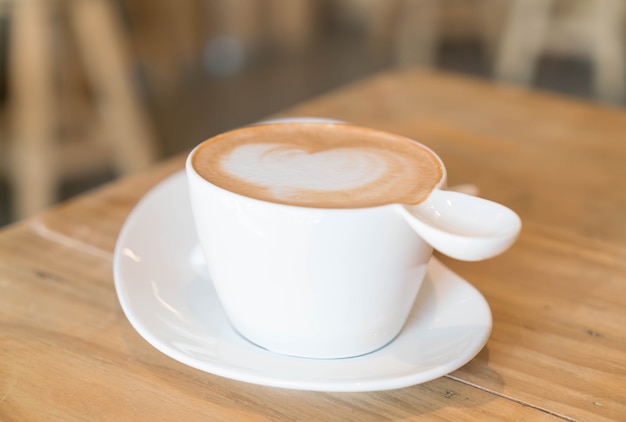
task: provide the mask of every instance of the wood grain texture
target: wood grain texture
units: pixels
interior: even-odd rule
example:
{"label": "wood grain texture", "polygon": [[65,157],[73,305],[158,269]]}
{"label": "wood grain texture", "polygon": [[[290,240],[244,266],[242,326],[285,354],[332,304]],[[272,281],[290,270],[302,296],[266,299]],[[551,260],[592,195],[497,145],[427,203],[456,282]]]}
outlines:
{"label": "wood grain texture", "polygon": [[195,370],[173,360],[154,349],[134,331],[120,309],[112,284],[111,261],[76,249],[69,249],[20,225],[3,232],[0,241],[0,279],[2,283],[0,337],[0,418],[4,421],[133,420],[208,420],[224,421],[245,420],[271,421],[296,420],[344,420],[348,421],[417,420],[423,416],[452,421],[459,420],[509,419],[513,415],[521,420],[560,420],[551,415],[450,378],[442,378],[426,384],[394,391],[344,394],[294,391],[263,387],[229,380]]}
{"label": "wood grain texture", "polygon": [[114,291],[111,266],[112,252],[119,229],[133,206],[153,185],[184,165],[181,155],[145,173],[129,177],[0,231],[0,420],[336,420],[595,420],[621,420],[626,411],[626,195],[623,186],[626,175],[625,113],[617,109],[461,77],[422,71],[405,71],[379,75],[295,107],[283,114],[333,117],[414,137],[438,151],[448,166],[449,184],[472,182],[479,186],[482,196],[505,203],[519,212],[525,225],[517,245],[501,256],[481,263],[463,263],[442,257],[443,262],[471,282],[485,295],[493,311],[494,328],[487,346],[474,360],[448,376],[418,386],[383,392],[339,394],[284,390],[241,383],[194,370],[161,354],[136,333],[123,315]]}

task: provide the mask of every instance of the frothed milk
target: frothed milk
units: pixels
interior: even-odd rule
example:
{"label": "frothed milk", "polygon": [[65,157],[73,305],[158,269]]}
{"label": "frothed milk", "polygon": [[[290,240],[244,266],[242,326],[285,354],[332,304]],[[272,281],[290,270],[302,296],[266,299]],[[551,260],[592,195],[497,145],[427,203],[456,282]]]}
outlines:
{"label": "frothed milk", "polygon": [[442,164],[431,151],[410,139],[370,129],[343,124],[297,123],[278,123],[246,127],[211,138],[199,146],[193,157],[193,166],[200,175],[213,184],[235,193],[265,201],[300,206],[326,208],[360,208],[396,203],[414,204],[423,201],[441,180],[443,175]]}

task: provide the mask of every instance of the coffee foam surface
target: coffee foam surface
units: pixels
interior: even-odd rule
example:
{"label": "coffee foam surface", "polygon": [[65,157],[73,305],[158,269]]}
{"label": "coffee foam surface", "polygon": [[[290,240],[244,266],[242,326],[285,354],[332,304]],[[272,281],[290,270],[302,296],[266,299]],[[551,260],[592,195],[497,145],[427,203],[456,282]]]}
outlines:
{"label": "coffee foam surface", "polygon": [[417,203],[424,199],[441,179],[443,170],[440,163],[431,152],[417,143],[406,138],[355,126],[316,123],[308,124],[281,123],[269,125],[253,126],[220,135],[205,142],[197,150],[193,158],[193,165],[201,176],[216,185],[231,191],[258,199],[293,205],[332,208],[351,208],[375,206],[398,202],[405,203]]}
{"label": "coffee foam surface", "polygon": [[276,198],[289,201],[301,191],[336,191],[351,190],[365,186],[379,179],[386,173],[387,161],[375,151],[367,148],[352,149],[347,147],[312,153],[300,148],[277,144],[250,144],[237,147],[222,160],[222,168],[235,177],[267,188]]}

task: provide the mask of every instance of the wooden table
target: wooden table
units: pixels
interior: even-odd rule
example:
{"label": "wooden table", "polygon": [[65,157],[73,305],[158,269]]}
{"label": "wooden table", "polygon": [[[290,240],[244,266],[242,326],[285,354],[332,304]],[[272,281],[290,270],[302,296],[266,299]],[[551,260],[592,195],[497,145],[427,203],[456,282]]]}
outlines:
{"label": "wooden table", "polygon": [[164,355],[148,344],[129,324],[115,295],[112,272],[112,253],[119,230],[130,210],[148,189],[183,166],[183,157],[177,157],[143,174],[124,179],[3,230],[0,234],[0,420],[225,420],[454,420],[626,420],[626,113],[622,110],[457,76],[412,70],[382,74],[297,106],[283,114],[332,117],[399,133],[421,140],[439,152],[448,167],[450,185],[469,182],[479,186],[482,195],[514,208],[525,223],[520,239],[509,252],[480,264],[441,259],[485,294],[493,312],[494,328],[488,344],[474,360],[451,374],[424,384],[397,390],[363,393],[330,393],[287,390],[253,385],[194,370]]}

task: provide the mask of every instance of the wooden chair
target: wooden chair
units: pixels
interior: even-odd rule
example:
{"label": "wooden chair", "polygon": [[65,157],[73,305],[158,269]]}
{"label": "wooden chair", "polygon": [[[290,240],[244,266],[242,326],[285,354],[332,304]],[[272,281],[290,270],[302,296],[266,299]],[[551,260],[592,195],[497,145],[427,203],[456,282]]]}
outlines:
{"label": "wooden chair", "polygon": [[[1,168],[7,175],[13,195],[13,210],[16,218],[25,217],[55,202],[60,184],[65,178],[78,175],[104,167],[113,167],[120,175],[142,169],[156,158],[156,147],[146,115],[131,77],[131,61],[121,25],[111,2],[103,0],[1,0],[6,4],[11,22],[9,61],[9,111],[12,124],[4,140]],[[59,93],[59,81],[73,69],[63,62],[64,57],[57,42],[58,26],[66,21],[59,19],[60,13],[67,17],[67,31],[76,47],[86,87],[91,94],[92,101],[86,104],[91,108],[93,119],[84,118],[84,110],[78,110],[73,120],[85,130],[74,132],[62,127],[64,93]]]}
{"label": "wooden chair", "polygon": [[545,53],[571,57],[576,57],[590,60],[593,67],[593,83],[595,95],[600,99],[612,102],[623,102],[626,98],[626,41],[624,31],[625,23],[626,3],[622,0],[569,0],[562,2],[555,0],[512,0],[508,18],[495,64],[495,76],[499,79],[528,85],[534,77],[540,57]]}
{"label": "wooden chair", "polygon": [[502,0],[388,0],[382,1],[372,0],[366,3],[368,18],[368,40],[371,50],[376,54],[390,54],[393,61],[399,66],[410,65],[435,66],[437,49],[444,38],[457,39],[475,39],[482,43],[489,54],[493,52],[499,35],[501,20],[506,2]]}

